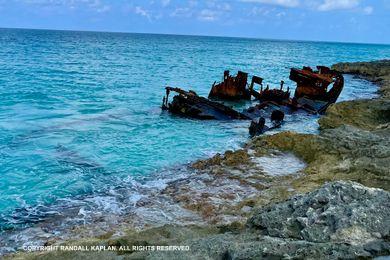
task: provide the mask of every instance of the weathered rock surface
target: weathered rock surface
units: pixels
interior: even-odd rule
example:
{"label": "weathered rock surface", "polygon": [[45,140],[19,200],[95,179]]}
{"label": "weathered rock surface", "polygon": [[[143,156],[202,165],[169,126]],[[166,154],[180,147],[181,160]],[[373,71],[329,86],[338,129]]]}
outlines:
{"label": "weathered rock surface", "polygon": [[360,77],[363,77],[380,85],[380,91],[383,98],[390,98],[390,60],[381,60],[379,61],[365,62],[339,63],[332,66],[332,69],[334,69],[345,74],[351,74],[356,75]]}
{"label": "weathered rock surface", "polygon": [[337,103],[331,106],[327,111],[325,117],[321,118],[319,122],[322,129],[330,128],[334,128],[344,124],[352,125],[367,130],[375,130],[385,128],[389,128],[390,114],[390,60],[382,60],[380,61],[348,63],[339,63],[332,66],[332,68],[343,73],[356,75],[377,83],[379,86],[380,97],[378,99],[349,101]]}
{"label": "weathered rock surface", "polygon": [[307,194],[294,196],[287,201],[282,203],[259,209],[247,223],[252,228],[261,230],[262,234],[275,237],[300,239],[310,242],[333,242],[348,243],[354,245],[361,245],[372,241],[389,238],[390,232],[390,193],[379,189],[365,187],[356,183],[339,181],[339,182],[328,183],[319,189]]}
{"label": "weathered rock surface", "polygon": [[368,130],[376,130],[389,129],[390,127],[389,123],[390,117],[390,100],[380,99],[373,100],[359,100],[351,102],[350,101],[338,103],[329,107],[326,113],[326,115],[319,120],[320,127],[321,129],[336,128],[343,125],[349,125]]}
{"label": "weathered rock surface", "polygon": [[291,185],[298,191],[304,192],[310,191],[328,181],[341,180],[350,180],[358,182],[370,187],[378,187],[386,190],[390,190],[390,146],[389,129],[384,129],[380,134],[370,131],[363,130],[355,127],[342,125],[344,126],[333,129],[322,130],[320,135],[300,134],[292,132],[283,132],[278,134],[257,139],[250,143],[249,147],[263,153],[270,150],[275,149],[292,152],[296,155],[304,160],[309,165],[304,169],[305,174],[291,181]]}

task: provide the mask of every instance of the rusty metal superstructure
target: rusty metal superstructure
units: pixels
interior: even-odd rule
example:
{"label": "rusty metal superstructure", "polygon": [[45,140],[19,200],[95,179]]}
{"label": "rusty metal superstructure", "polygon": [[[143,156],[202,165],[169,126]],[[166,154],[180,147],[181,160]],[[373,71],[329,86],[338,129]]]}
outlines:
{"label": "rusty metal superstructure", "polygon": [[[199,96],[193,91],[185,91],[179,88],[166,87],[166,95],[163,99],[162,109],[181,116],[205,120],[206,119],[229,120],[235,119],[246,120],[252,120],[250,131],[251,135],[260,134],[268,130],[278,127],[282,124],[285,113],[293,113],[300,110],[313,114],[323,114],[330,104],[335,103],[343,88],[344,84],[344,79],[342,74],[323,66],[318,66],[316,71],[307,66],[301,69],[291,68],[289,78],[297,84],[293,97],[291,98],[290,88],[284,89],[285,82],[281,80],[280,87],[272,89],[267,86],[263,89],[263,79],[257,76],[253,76],[250,86],[247,85],[248,73],[238,71],[237,76],[230,76],[229,71],[225,70],[223,81],[218,84],[214,83],[209,94],[209,99]],[[239,112],[230,107],[216,101],[209,100],[211,99],[226,100],[251,100],[252,96],[259,103]],[[172,102],[169,102],[169,95],[171,91],[178,93],[173,97]],[[265,124],[265,117],[270,118],[271,126]],[[256,83],[261,87],[257,92],[254,87]]]}
{"label": "rusty metal superstructure", "polygon": [[251,90],[252,96],[254,96],[257,100],[262,101],[267,101],[282,102],[288,100],[290,97],[290,91],[288,87],[286,91],[283,90],[284,82],[285,81],[281,81],[280,88],[281,89],[270,89],[268,85],[267,86],[263,91],[263,88],[261,84],[261,88],[259,92],[257,92],[253,89]]}
{"label": "rusty metal superstructure", "polygon": [[227,69],[224,73],[223,81],[219,83],[214,82],[211,89],[208,97],[211,99],[239,100],[242,99],[251,100],[251,92],[247,89],[247,85],[248,73],[243,72],[239,70],[236,76],[231,76],[229,71]]}
{"label": "rusty metal superstructure", "polygon": [[[304,67],[301,69],[292,68],[290,72],[290,79],[298,84],[297,85],[294,96],[295,102],[296,103],[309,108],[319,113],[323,113],[329,105],[336,102],[344,86],[344,78],[342,74],[323,66],[317,66],[318,71],[314,71],[309,67]],[[330,89],[329,87],[333,82],[333,85]]]}

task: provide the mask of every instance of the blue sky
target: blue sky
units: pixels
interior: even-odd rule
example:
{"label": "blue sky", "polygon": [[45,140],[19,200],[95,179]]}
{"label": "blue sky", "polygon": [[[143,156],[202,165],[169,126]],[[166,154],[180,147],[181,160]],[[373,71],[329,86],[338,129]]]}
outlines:
{"label": "blue sky", "polygon": [[118,0],[114,1],[102,0],[0,0],[0,27],[23,28],[41,28],[54,29],[108,31],[179,34],[230,36],[263,38],[308,40],[377,43],[390,43],[390,0],[229,0],[225,1],[219,0]]}

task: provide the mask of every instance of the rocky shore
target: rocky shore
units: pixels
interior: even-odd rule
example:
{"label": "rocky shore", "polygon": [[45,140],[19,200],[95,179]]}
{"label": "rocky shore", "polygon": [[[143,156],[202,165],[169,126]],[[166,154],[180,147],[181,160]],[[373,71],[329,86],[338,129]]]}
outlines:
{"label": "rocky shore", "polygon": [[[248,259],[271,258],[367,258],[390,254],[390,61],[343,63],[334,65],[333,69],[368,79],[378,84],[380,88],[380,97],[376,99],[349,101],[334,104],[320,120],[320,133],[316,135],[287,132],[255,138],[240,150],[217,155],[207,160],[198,161],[193,164],[194,175],[171,182],[159,195],[186,210],[193,212],[201,219],[197,225],[166,225],[137,232],[130,229],[120,236],[107,235],[88,239],[64,242],[68,245],[82,245],[123,246],[184,245],[189,247],[190,251],[138,251],[114,252],[110,251],[86,252],[69,252],[59,251],[51,252],[19,253],[8,257],[19,259],[52,259],[56,258],[83,259],[162,259]],[[270,169],[279,173],[271,176],[264,165],[276,161],[293,166],[288,169]]]}

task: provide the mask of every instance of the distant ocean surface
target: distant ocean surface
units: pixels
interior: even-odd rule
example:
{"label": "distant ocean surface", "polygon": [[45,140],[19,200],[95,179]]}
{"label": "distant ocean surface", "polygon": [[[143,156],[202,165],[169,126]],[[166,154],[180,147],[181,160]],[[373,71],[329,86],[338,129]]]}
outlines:
{"label": "distant ocean surface", "polygon": [[[229,69],[233,75],[240,70],[263,77],[264,83],[276,87],[282,79],[293,90],[295,85],[288,79],[290,67],[329,65],[343,61],[365,61],[390,58],[390,45],[379,45],[286,41],[212,37],[111,33],[34,30],[0,29],[0,230],[29,224],[29,213],[34,223],[34,208],[55,203],[59,200],[108,191],[146,176],[230,149],[238,149],[248,138],[248,122],[221,122],[213,121],[203,122],[171,116],[160,109],[166,85],[195,90],[199,94],[206,97],[213,82],[221,80],[224,70]],[[345,88],[339,100],[374,97],[377,88],[368,82],[347,76]],[[291,130],[314,133],[318,130],[315,116],[305,121],[299,118],[292,118],[281,130]],[[250,104],[245,103],[236,107],[242,108]]]}

